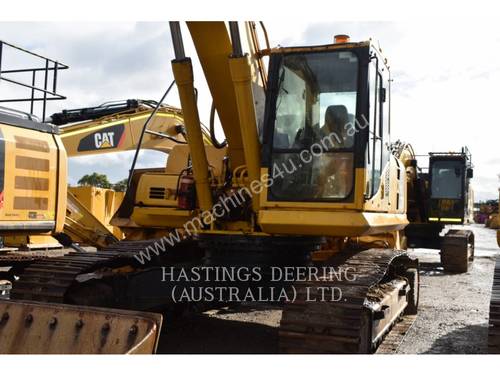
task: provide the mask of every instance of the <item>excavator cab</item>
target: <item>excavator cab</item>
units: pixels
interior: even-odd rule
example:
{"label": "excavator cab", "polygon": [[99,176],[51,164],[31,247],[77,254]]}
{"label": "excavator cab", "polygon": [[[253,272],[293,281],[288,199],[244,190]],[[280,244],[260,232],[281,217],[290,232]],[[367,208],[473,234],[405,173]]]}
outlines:
{"label": "excavator cab", "polygon": [[[265,230],[272,233],[285,231],[291,233],[295,215],[285,215],[285,211],[298,207],[311,209],[300,214],[300,225],[302,229],[305,221],[309,234],[337,235],[345,229],[335,228],[342,220],[338,213],[347,210],[364,210],[388,214],[387,226],[380,231],[397,228],[405,221],[396,216],[404,210],[404,191],[400,174],[391,174],[392,167],[401,168],[390,154],[389,93],[389,68],[378,50],[369,42],[351,43],[346,36],[336,36],[336,44],[312,47],[277,48],[270,51],[269,58],[269,74],[264,123],[262,167],[273,182],[261,198],[262,211],[260,221]],[[362,235],[380,225],[362,214],[353,219],[358,223],[349,230],[352,234]],[[311,213],[310,221],[303,217]]]}
{"label": "excavator cab", "polygon": [[419,248],[440,249],[441,264],[446,272],[467,272],[474,257],[474,233],[468,229],[447,229],[446,225],[460,225],[466,223],[472,210],[473,194],[470,184],[470,180],[473,176],[473,169],[471,155],[466,146],[459,152],[439,152],[429,153],[429,159],[428,170],[419,168],[414,181],[415,188],[412,194],[413,198],[410,204],[410,224],[405,229],[405,236],[409,247]]}
{"label": "excavator cab", "polygon": [[452,224],[463,224],[465,219],[468,215],[467,209],[468,209],[469,182],[473,175],[470,154],[465,147],[461,153],[431,153],[429,159],[429,181],[430,185],[429,214],[429,221],[433,222],[437,221]]}

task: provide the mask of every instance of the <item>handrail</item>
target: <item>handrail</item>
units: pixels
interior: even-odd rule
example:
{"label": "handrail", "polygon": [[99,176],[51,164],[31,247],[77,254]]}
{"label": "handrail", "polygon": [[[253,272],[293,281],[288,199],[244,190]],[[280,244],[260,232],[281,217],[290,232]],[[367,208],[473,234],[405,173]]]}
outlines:
{"label": "handrail", "polygon": [[[57,92],[57,85],[58,71],[68,69],[67,65],[4,41],[0,40],[0,82],[4,82],[30,90],[29,96],[22,97],[6,98],[0,99],[0,103],[30,102],[30,109],[29,113],[34,116],[34,106],[35,102],[42,102],[42,121],[45,122],[47,101],[52,100],[62,100],[67,98]],[[43,67],[3,69],[5,62],[4,46],[7,46],[15,50],[37,58],[42,59]],[[16,78],[16,75],[31,73],[31,83],[22,82]],[[36,84],[37,80],[37,72],[40,72],[43,84],[40,86]],[[37,96],[36,93],[41,93],[41,96]]]}

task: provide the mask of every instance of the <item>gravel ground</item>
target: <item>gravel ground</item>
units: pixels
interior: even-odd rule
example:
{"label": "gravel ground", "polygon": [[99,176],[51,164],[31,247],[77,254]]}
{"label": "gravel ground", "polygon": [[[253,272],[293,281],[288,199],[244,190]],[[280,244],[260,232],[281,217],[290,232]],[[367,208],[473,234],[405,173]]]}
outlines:
{"label": "gravel ground", "polygon": [[475,259],[469,272],[465,274],[445,274],[439,266],[439,255],[431,251],[420,249],[413,252],[421,262],[421,296],[418,317],[399,349],[398,353],[445,353],[453,354],[480,353],[487,353],[488,316],[495,256],[500,253],[496,240],[496,231],[486,228],[482,225],[472,225],[471,229],[475,232]]}
{"label": "gravel ground", "polygon": [[[437,251],[418,249],[411,252],[421,260],[421,291],[419,315],[397,352],[402,354],[425,353],[486,353],[488,312],[494,262],[494,258],[500,251],[496,242],[496,232],[481,225],[473,225],[469,227],[475,232],[476,250],[474,263],[468,273],[456,275],[444,273],[439,264],[439,255]],[[203,314],[187,316],[172,322],[165,321],[166,330],[162,336],[158,352],[163,353],[276,353],[278,349],[277,329],[281,316],[280,307],[261,304],[243,304],[234,309],[228,308],[209,311]]]}

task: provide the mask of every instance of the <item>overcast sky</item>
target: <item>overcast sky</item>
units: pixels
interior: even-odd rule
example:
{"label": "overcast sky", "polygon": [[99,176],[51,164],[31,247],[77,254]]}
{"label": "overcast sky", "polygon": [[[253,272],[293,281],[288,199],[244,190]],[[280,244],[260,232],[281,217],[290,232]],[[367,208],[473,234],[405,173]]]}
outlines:
{"label": "overcast sky", "polygon": [[[466,144],[472,152],[475,169],[474,185],[476,200],[498,197],[498,174],[500,170],[500,134],[496,116],[500,84],[500,30],[493,22],[478,22],[471,26],[462,21],[442,23],[428,20],[424,22],[401,23],[349,22],[316,23],[312,22],[265,22],[272,45],[285,45],[324,44],[332,41],[334,34],[348,33],[355,42],[371,38],[378,41],[391,67],[393,81],[392,90],[392,138],[410,142],[418,154],[434,151],[457,151]],[[52,102],[49,113],[62,109],[97,105],[106,101],[131,98],[159,99],[173,78],[170,65],[173,54],[168,23],[31,23],[1,22],[0,27],[0,39],[56,59],[71,66],[59,76],[59,91],[69,98],[61,102]],[[70,162],[70,183],[74,184],[83,174],[95,171],[106,173],[113,182],[127,176],[132,153],[123,153],[94,157],[73,158]],[[195,70],[195,80],[200,94],[200,112],[202,121],[208,123],[210,97],[200,69]],[[165,159],[152,151],[141,155],[139,166],[164,165]],[[187,54],[195,57],[186,29],[184,35]],[[177,95],[175,91],[167,99],[168,104],[179,105]],[[0,94],[4,95],[6,88],[4,81],[0,85]]]}

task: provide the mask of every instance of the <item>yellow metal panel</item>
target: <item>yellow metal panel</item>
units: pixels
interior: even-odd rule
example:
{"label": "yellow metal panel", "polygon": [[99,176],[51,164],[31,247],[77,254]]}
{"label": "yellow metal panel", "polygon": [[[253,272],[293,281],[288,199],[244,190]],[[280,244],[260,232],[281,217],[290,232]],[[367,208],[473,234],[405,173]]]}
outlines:
{"label": "yellow metal panel", "polygon": [[118,238],[122,238],[122,234],[119,228],[115,227],[110,224],[111,219],[123,200],[124,194],[123,192],[116,192],[111,189],[106,189],[89,186],[78,186],[76,187],[70,187],[69,192],[74,195],[77,199],[85,208],[89,213]]}
{"label": "yellow metal panel", "polygon": [[3,233],[20,234],[27,231],[34,232],[45,232],[62,229],[64,223],[66,182],[66,155],[58,136],[33,130],[8,125],[0,124],[3,145],[4,147],[3,186],[0,216],[0,229]]}
{"label": "yellow metal panel", "polygon": [[167,228],[177,228],[181,227],[190,219],[195,216],[192,211],[176,209],[177,208],[161,207],[141,207],[135,206],[131,218],[137,225],[154,228],[154,227]]}
{"label": "yellow metal panel", "polygon": [[[113,239],[112,227],[109,224],[109,219],[104,217],[103,212],[97,212],[103,219],[97,217],[80,201],[70,192],[68,192],[67,199],[67,210],[65,220],[64,232],[70,236],[74,242],[91,245],[97,247],[106,247]],[[92,190],[84,190],[91,192],[90,199],[96,196]],[[79,195],[85,197],[85,195]]]}
{"label": "yellow metal panel", "polygon": [[[189,145],[177,145],[172,148],[171,152],[169,155],[165,171],[168,174],[173,174],[178,175],[187,167],[190,151]],[[208,163],[212,172],[216,176],[220,176],[222,172],[222,165],[224,157],[227,155],[227,148],[216,149],[216,147],[209,145],[205,145],[205,151]]]}
{"label": "yellow metal panel", "polygon": [[103,222],[104,218],[105,197],[104,194],[105,189],[97,188],[93,186],[79,186],[75,187],[70,187],[69,190],[85,207],[91,214]]}
{"label": "yellow metal panel", "polygon": [[261,210],[259,213],[259,222],[264,231],[273,234],[312,235],[343,236],[357,236],[382,233],[390,231],[402,230],[408,223],[405,214],[385,214],[365,212],[333,211],[290,211],[268,210]]}
{"label": "yellow metal panel", "polygon": [[[372,198],[365,202],[363,209],[366,211],[373,211],[395,213],[402,213],[406,212],[407,183],[404,165],[394,157],[392,155],[381,174],[380,183],[375,194]],[[400,172],[398,177],[398,167]],[[366,182],[366,177],[364,179]]]}
{"label": "yellow metal panel", "polygon": [[[150,206],[171,207],[177,207],[176,192],[177,184],[179,179],[179,175],[173,175],[150,173],[145,173],[140,177],[135,198],[135,204]],[[156,190],[155,194],[151,194],[151,189]],[[156,189],[162,189],[163,193],[162,194]]]}
{"label": "yellow metal panel", "polygon": [[9,247],[19,248],[38,249],[45,249],[62,248],[62,245],[54,238],[48,234],[42,234],[38,235],[30,235],[8,236],[4,236],[3,239],[4,246]]}

